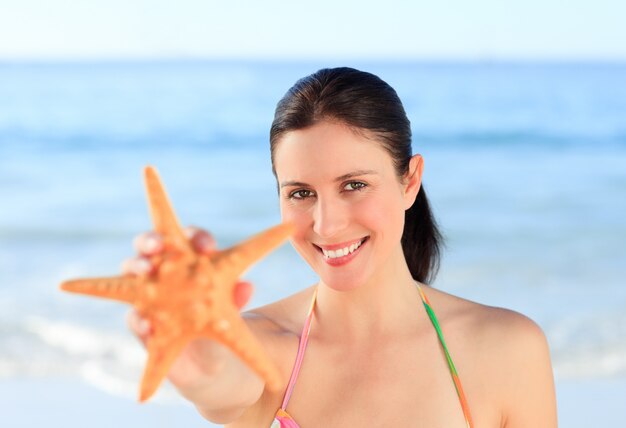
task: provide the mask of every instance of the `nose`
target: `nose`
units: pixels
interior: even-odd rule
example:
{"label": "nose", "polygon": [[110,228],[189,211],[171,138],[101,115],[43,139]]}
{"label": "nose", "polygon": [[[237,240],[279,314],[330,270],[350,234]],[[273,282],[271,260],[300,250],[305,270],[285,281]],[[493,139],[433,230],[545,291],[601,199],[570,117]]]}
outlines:
{"label": "nose", "polygon": [[345,230],[349,222],[349,212],[348,207],[344,206],[340,201],[326,200],[319,198],[314,209],[313,220],[313,230],[320,238],[330,238]]}

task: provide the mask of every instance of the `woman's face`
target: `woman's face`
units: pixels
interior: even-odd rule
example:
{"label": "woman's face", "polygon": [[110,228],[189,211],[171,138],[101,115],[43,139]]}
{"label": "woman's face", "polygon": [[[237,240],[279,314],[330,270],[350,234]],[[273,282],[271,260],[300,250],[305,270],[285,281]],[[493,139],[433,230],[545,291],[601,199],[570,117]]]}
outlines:
{"label": "woman's face", "polygon": [[390,156],[378,142],[356,133],[345,125],[335,122],[324,121],[306,129],[289,132],[282,137],[275,152],[274,162],[279,188],[282,220],[294,223],[295,231],[291,239],[293,246],[314,270],[325,284],[337,290],[350,290],[385,272],[396,261],[392,257],[403,257],[400,241],[403,231],[405,210],[411,206],[419,189],[419,179],[421,175],[421,157],[415,156],[411,163],[411,170],[416,172],[417,180],[400,180],[397,176]]}

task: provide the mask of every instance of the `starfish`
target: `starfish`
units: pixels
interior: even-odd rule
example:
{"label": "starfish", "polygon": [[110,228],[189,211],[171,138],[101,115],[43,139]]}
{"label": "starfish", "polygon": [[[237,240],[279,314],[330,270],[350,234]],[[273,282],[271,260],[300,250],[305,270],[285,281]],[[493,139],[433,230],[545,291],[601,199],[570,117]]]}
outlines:
{"label": "starfish", "polygon": [[268,389],[275,390],[281,387],[280,374],[242,318],[233,300],[233,291],[236,281],[247,268],[283,242],[292,232],[292,226],[287,223],[280,224],[256,235],[233,247],[207,255],[201,255],[194,251],[177,220],[164,188],[155,169],[149,166],[144,169],[144,174],[150,210],[155,229],[164,239],[164,250],[157,260],[153,260],[158,267],[156,274],[141,276],[117,276],[69,280],[61,284],[61,290],[121,301],[132,305],[151,322],[153,332],[146,345],[148,356],[140,388],[139,401],[144,402],[157,390],[176,358],[189,342],[198,338],[212,339],[228,347],[265,381]]}

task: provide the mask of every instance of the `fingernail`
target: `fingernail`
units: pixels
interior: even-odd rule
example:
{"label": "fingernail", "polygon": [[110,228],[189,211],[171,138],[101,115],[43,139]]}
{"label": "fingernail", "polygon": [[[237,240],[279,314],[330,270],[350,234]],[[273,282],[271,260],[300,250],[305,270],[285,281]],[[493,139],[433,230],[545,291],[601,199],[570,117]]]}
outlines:
{"label": "fingernail", "polygon": [[205,249],[208,245],[210,241],[209,237],[205,234],[198,234],[196,237],[195,242],[198,247],[202,249]]}
{"label": "fingernail", "polygon": [[215,242],[212,236],[206,232],[202,232],[195,235],[192,243],[194,247],[197,251],[204,252],[209,252],[215,250]]}
{"label": "fingernail", "polygon": [[138,328],[139,333],[143,335],[148,333],[150,329],[150,325],[149,321],[143,319],[139,321]]}
{"label": "fingernail", "polygon": [[137,258],[135,262],[135,272],[140,274],[144,274],[150,272],[152,269],[152,265],[150,261],[144,258]]}
{"label": "fingernail", "polygon": [[127,259],[123,261],[121,265],[121,269],[122,273],[127,274],[132,273],[131,266],[131,261],[128,259]]}
{"label": "fingernail", "polygon": [[183,229],[183,231],[184,233],[187,238],[190,239],[193,237],[198,229],[196,227],[192,226],[188,226]]}
{"label": "fingernail", "polygon": [[145,240],[144,244],[144,248],[145,252],[149,253],[153,253],[159,249],[161,245],[161,241],[154,237],[148,236]]}

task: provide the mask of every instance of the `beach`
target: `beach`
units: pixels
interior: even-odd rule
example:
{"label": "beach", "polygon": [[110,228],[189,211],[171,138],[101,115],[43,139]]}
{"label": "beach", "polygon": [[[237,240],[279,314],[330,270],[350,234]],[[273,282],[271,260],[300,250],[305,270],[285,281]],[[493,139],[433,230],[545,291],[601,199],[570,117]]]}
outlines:
{"label": "beach", "polygon": [[48,378],[41,380],[24,379],[16,380],[3,380],[0,384],[0,401],[2,405],[4,422],[2,426],[8,428],[30,428],[40,426],[54,426],[71,428],[88,426],[94,428],[129,427],[140,427],[171,428],[183,426],[191,428],[218,426],[211,424],[199,415],[191,404],[183,402],[164,404],[147,403],[143,404],[124,398],[117,397],[73,379],[61,378]]}

